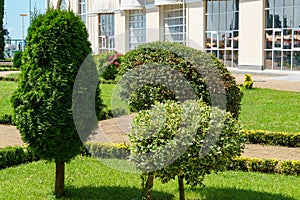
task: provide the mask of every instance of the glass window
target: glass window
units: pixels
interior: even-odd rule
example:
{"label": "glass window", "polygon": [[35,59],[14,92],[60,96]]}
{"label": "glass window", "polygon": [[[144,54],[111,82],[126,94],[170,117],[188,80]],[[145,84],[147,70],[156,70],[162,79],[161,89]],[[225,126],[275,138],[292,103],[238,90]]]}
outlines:
{"label": "glass window", "polygon": [[294,24],[293,24],[295,28],[300,28],[300,6],[295,6],[294,9]]}
{"label": "glass window", "polygon": [[297,51],[293,52],[293,70],[298,71],[300,70],[300,51]]}
{"label": "glass window", "polygon": [[233,30],[233,13],[227,13],[226,16],[226,30]]}
{"label": "glass window", "polygon": [[238,12],[239,10],[239,0],[234,0],[233,9],[233,10]]}
{"label": "glass window", "polygon": [[223,61],[227,66],[237,66],[238,62],[238,44],[239,36],[238,38],[239,22],[239,0],[208,0],[206,6],[207,6],[206,11],[206,51],[207,51],[213,54],[219,59]]}
{"label": "glass window", "polygon": [[274,0],[266,0],[265,3],[265,8],[273,8],[274,6]]}
{"label": "glass window", "polygon": [[293,7],[288,7],[284,8],[284,16],[283,27],[285,28],[289,28],[293,26]]}
{"label": "glass window", "polygon": [[288,7],[289,6],[293,6],[293,0],[285,0],[284,2],[284,6]]}
{"label": "glass window", "polygon": [[294,0],[294,5],[300,5],[300,0]]}
{"label": "glass window", "polygon": [[115,46],[114,35],[114,14],[100,14],[99,17],[100,24],[99,25],[99,39],[100,53],[109,51],[113,51]]}
{"label": "glass window", "polygon": [[300,30],[294,30],[293,44],[293,48],[300,48]]}
{"label": "glass window", "polygon": [[84,23],[86,24],[86,0],[79,0],[79,15]]}
{"label": "glass window", "polygon": [[227,3],[226,12],[232,12],[233,10],[233,0],[227,0]]}
{"label": "glass window", "polygon": [[129,13],[129,48],[132,49],[137,46],[146,42],[146,15],[145,10],[130,10]]}
{"label": "glass window", "polygon": [[274,28],[282,28],[284,16],[283,18],[283,11],[282,7],[278,8],[275,8],[274,23]]}
{"label": "glass window", "polygon": [[265,29],[265,45],[266,59],[271,62],[265,61],[265,67],[280,70],[299,70],[299,64],[294,57],[300,49],[300,0],[270,0],[266,1],[265,14],[266,18]]}
{"label": "glass window", "polygon": [[[181,5],[174,5],[170,6],[164,6],[164,40],[176,42],[180,43],[185,44],[185,39],[186,29],[185,16],[183,16],[183,6]],[[206,17],[210,18],[210,15]],[[213,24],[212,22],[209,24]],[[210,19],[213,20],[215,19]]]}
{"label": "glass window", "polygon": [[269,9],[265,11],[266,19],[265,24],[266,22],[266,28],[273,28],[273,21],[274,15],[274,11],[273,9]]}

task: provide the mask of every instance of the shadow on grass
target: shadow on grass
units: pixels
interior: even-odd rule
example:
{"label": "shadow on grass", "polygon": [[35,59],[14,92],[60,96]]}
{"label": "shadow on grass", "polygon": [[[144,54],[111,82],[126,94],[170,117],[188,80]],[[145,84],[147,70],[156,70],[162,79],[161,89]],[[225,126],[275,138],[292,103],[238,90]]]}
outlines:
{"label": "shadow on grass", "polygon": [[[190,191],[194,193],[199,193],[199,200],[251,200],[296,200],[296,199],[280,194],[273,194],[265,192],[262,192],[250,190],[241,189],[233,188],[221,188],[209,187],[205,187],[203,188],[188,188],[186,192]],[[193,198],[193,200],[198,200],[198,198]]]}
{"label": "shadow on grass", "polygon": [[[64,198],[58,198],[61,199],[84,200],[132,200],[134,199],[139,200],[142,190],[138,188],[123,187],[113,186],[86,187],[77,188],[68,186],[66,189],[66,194]],[[155,191],[153,191],[153,199],[156,200],[168,200],[173,199],[174,196],[172,194]]]}

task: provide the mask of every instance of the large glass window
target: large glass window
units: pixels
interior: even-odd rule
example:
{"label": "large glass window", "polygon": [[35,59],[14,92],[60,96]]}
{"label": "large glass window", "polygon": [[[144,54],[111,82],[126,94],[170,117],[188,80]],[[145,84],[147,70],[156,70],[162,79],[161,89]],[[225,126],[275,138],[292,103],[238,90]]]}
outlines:
{"label": "large glass window", "polygon": [[99,23],[100,21],[99,28],[99,41],[100,53],[104,52],[113,51],[115,47],[114,34],[115,36],[114,29],[114,14],[100,14],[99,17]]}
{"label": "large glass window", "polygon": [[206,31],[206,51],[212,53],[226,64],[226,66],[237,66],[238,62],[238,35],[239,26],[238,28],[239,8],[239,0],[206,0]]}
{"label": "large glass window", "polygon": [[79,14],[83,22],[86,24],[87,13],[86,10],[86,0],[79,0]]}
{"label": "large glass window", "polygon": [[141,10],[143,9],[139,10],[130,10],[129,13],[129,48],[132,49],[140,44],[142,44],[146,42],[146,15],[145,10]]}
{"label": "large glass window", "polygon": [[183,5],[167,5],[169,6],[164,6],[164,40],[168,41],[177,42],[183,44],[187,43],[185,41],[186,29],[185,12],[183,9]]}
{"label": "large glass window", "polygon": [[286,70],[300,70],[298,60],[299,60],[300,42],[299,32],[300,28],[300,9],[299,0],[266,0],[265,7],[265,68],[269,69]]}

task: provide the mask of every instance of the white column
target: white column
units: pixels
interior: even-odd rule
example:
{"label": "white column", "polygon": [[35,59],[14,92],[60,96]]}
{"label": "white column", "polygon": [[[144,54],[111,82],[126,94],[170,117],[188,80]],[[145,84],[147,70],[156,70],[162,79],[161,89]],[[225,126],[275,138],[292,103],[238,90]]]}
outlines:
{"label": "white column", "polygon": [[115,26],[115,50],[121,53],[125,53],[127,49],[126,47],[128,46],[127,43],[128,40],[126,32],[127,28],[126,23],[126,11],[116,11],[115,14],[115,20],[114,18]]}
{"label": "white column", "polygon": [[186,36],[187,46],[198,49],[203,50],[204,48],[204,43],[205,21],[205,6],[204,8],[205,3],[202,1],[199,2],[189,3],[186,4],[186,30],[187,34]]}
{"label": "white column", "polygon": [[160,37],[159,38],[160,30],[160,11],[159,7],[152,5],[152,6],[147,8],[146,13],[146,42],[149,42],[158,41]]}
{"label": "white column", "polygon": [[240,0],[239,9],[239,63],[238,61],[239,68],[254,69],[262,69],[264,62],[263,50],[264,46],[264,1],[258,0],[251,0],[253,1],[245,0]]}

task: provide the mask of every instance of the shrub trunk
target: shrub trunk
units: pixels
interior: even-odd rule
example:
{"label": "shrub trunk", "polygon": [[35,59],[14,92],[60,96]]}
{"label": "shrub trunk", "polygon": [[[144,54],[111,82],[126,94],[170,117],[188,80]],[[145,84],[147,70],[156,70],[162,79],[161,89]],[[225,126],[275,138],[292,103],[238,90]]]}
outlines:
{"label": "shrub trunk", "polygon": [[148,200],[152,200],[152,193],[154,181],[154,175],[148,175],[145,188],[144,189],[143,193],[143,197],[147,199]]}
{"label": "shrub trunk", "polygon": [[179,197],[180,200],[185,200],[184,186],[183,177],[184,176],[178,176],[178,181],[179,191],[179,195],[180,199]]}
{"label": "shrub trunk", "polygon": [[64,194],[64,184],[65,174],[64,176],[65,170],[65,162],[55,162],[56,167],[56,171],[55,186],[55,191],[56,195],[60,196]]}

